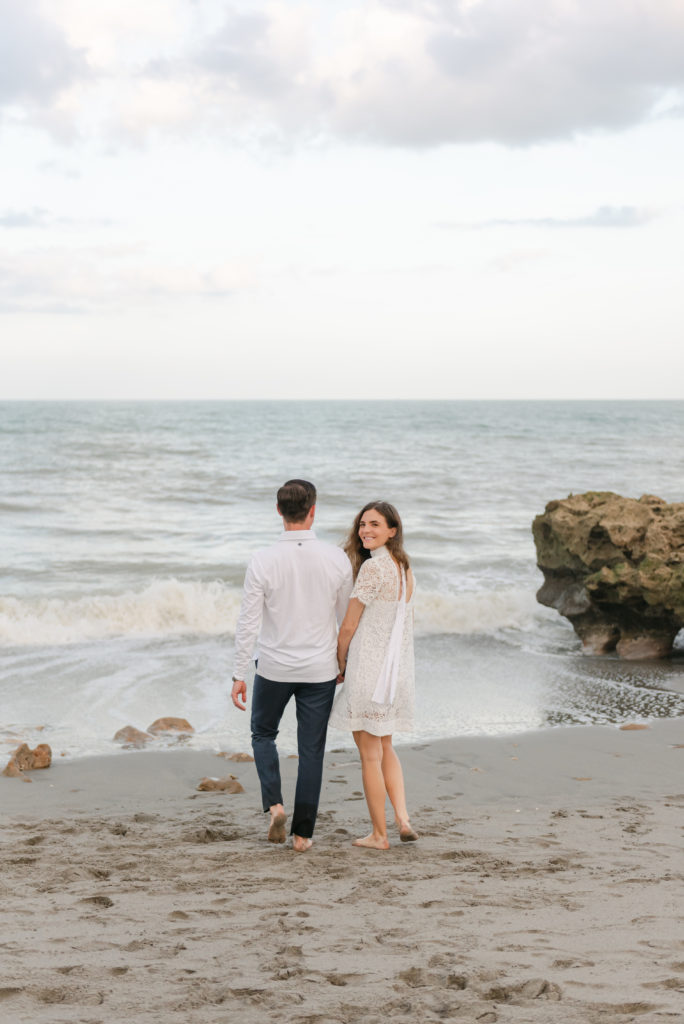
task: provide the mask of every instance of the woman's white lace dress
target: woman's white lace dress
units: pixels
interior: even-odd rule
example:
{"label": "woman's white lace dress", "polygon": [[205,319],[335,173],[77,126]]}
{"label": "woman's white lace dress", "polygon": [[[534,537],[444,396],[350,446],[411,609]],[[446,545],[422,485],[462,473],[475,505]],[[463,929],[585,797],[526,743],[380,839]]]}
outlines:
{"label": "woman's white lace dress", "polygon": [[386,703],[376,703],[378,681],[382,678],[386,656],[397,617],[399,592],[399,571],[387,549],[383,547],[371,552],[372,557],[362,564],[352,594],[365,605],[359,624],[350,644],[344,682],[338,695],[330,718],[330,725],[336,728],[354,731],[363,730],[377,736],[389,735],[396,731],[412,732],[413,728],[414,702],[413,606],[415,586],[407,605],[397,651],[399,658],[394,692],[391,698],[387,687]]}

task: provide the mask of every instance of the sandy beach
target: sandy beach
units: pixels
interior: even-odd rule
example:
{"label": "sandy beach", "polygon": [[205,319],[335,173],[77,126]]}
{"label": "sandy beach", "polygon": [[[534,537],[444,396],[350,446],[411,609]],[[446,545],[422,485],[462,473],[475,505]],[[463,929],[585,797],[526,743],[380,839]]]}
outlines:
{"label": "sandy beach", "polygon": [[[683,829],[684,823],[684,719],[651,722],[649,729],[569,728],[493,739],[465,738],[400,749],[418,843],[401,845],[394,833],[387,853],[354,849],[349,840],[365,831],[366,819],[356,752],[329,750],[315,846],[307,855],[267,843],[254,766],[198,751],[133,752],[54,765],[32,773],[32,784],[0,777],[2,825],[0,1019],[15,1022],[252,1022],[297,1020],[306,1022],[463,1021],[568,1024],[684,1021]],[[245,793],[197,793],[201,777],[238,776]],[[291,799],[296,760],[282,761],[286,793]]]}

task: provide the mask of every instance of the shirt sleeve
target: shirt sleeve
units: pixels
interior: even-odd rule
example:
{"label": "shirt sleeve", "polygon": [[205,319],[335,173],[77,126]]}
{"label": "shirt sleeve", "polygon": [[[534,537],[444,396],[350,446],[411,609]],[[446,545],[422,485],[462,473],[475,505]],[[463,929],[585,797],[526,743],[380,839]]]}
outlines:
{"label": "shirt sleeve", "polygon": [[356,598],[366,605],[375,599],[378,595],[382,586],[382,572],[378,564],[372,558],[366,560],[361,566],[353,589],[351,595],[352,598]]}
{"label": "shirt sleeve", "polygon": [[248,566],[245,578],[243,596],[236,628],[235,641],[235,654],[233,674],[237,679],[244,680],[254,654],[261,626],[264,601],[264,589],[253,561],[251,561]]}
{"label": "shirt sleeve", "polygon": [[352,589],[353,583],[351,564],[345,556],[346,564],[338,592],[336,603],[336,616],[338,627],[340,626],[346,612]]}

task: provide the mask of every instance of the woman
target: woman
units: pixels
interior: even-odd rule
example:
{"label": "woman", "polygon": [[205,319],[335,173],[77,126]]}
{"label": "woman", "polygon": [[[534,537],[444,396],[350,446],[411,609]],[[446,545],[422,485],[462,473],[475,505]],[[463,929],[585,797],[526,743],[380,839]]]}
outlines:
{"label": "woman", "polygon": [[333,710],[330,723],[335,728],[351,730],[361,757],[363,785],[372,824],[372,833],[355,841],[353,845],[382,850],[389,848],[385,815],[386,794],[390,797],[402,842],[418,839],[409,822],[401,764],[392,745],[393,731],[412,731],[414,694],[413,615],[414,578],[403,546],[402,525],[396,509],[386,501],[367,503],[357,516],[344,549],[352,562],[355,584],[338,637],[339,682],[344,680],[344,688]]}

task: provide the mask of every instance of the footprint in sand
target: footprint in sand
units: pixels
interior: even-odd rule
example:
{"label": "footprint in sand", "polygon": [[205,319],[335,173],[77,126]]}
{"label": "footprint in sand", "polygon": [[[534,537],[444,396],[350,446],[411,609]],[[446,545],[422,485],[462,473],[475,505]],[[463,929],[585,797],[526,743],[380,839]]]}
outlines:
{"label": "footprint in sand", "polygon": [[67,1004],[100,1005],[104,1002],[104,993],[97,991],[93,991],[80,987],[71,988],[61,987],[50,987],[32,991],[34,998],[39,1002],[50,1005],[63,1003]]}
{"label": "footprint in sand", "polygon": [[188,834],[187,841],[197,843],[230,842],[235,841],[242,838],[241,834],[232,830],[222,829],[214,829],[206,827],[197,830]]}
{"label": "footprint in sand", "polygon": [[104,908],[109,908],[114,905],[114,901],[109,896],[103,895],[96,895],[83,898],[78,902],[85,903]]}
{"label": "footprint in sand", "polygon": [[410,987],[415,988],[428,986],[434,981],[434,976],[424,969],[416,967],[413,967],[398,973],[397,978]]}
{"label": "footprint in sand", "polygon": [[10,986],[0,987],[0,1002],[18,995],[19,995],[25,991],[25,989],[21,987]]}
{"label": "footprint in sand", "polygon": [[107,880],[111,875],[111,871],[107,869],[101,868],[87,868],[88,872],[91,876],[100,880]]}
{"label": "footprint in sand", "polygon": [[534,978],[515,985],[505,984],[496,985],[482,993],[484,999],[498,1003],[509,1003],[524,1000],[535,1000],[539,999],[553,1001],[560,1001],[562,993],[559,986],[541,978]]}

